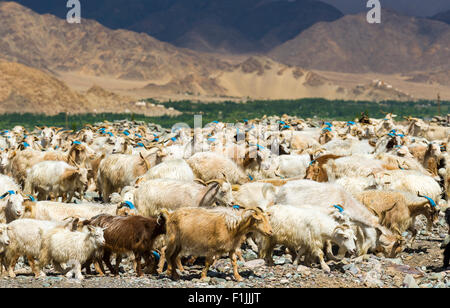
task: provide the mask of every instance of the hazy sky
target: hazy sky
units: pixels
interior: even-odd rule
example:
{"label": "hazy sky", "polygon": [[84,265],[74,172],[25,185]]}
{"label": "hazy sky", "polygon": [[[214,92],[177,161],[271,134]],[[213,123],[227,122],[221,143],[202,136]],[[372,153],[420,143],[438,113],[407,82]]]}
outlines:
{"label": "hazy sky", "polygon": [[[408,15],[421,16],[431,16],[443,11],[450,10],[450,0],[380,0],[381,6],[385,8],[389,8]],[[356,13],[364,10],[368,10],[366,7],[368,0],[319,0],[331,4],[339,9],[344,13]]]}

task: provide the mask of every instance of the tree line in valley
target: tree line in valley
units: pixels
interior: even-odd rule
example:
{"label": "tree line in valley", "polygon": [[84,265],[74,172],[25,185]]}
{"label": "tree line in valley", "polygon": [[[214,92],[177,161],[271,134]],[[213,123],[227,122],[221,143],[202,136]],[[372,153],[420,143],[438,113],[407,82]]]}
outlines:
{"label": "tree line in valley", "polygon": [[156,102],[151,99],[147,101],[176,109],[184,113],[179,116],[148,117],[140,114],[114,114],[110,113],[92,114],[68,114],[62,113],[52,116],[47,116],[43,114],[34,114],[28,113],[24,114],[14,113],[0,115],[0,129],[9,129],[17,125],[22,125],[29,129],[35,126],[53,126],[76,130],[81,128],[86,124],[90,124],[98,122],[120,120],[143,121],[147,123],[155,123],[165,127],[170,127],[176,123],[186,123],[193,128],[194,115],[202,114],[202,125],[216,120],[229,123],[241,122],[245,119],[259,118],[265,116],[286,114],[303,118],[346,120],[353,120],[359,117],[362,111],[368,113],[370,117],[381,118],[387,113],[391,112],[398,115],[397,120],[402,120],[404,115],[423,118],[431,118],[437,115],[446,116],[450,111],[450,101],[440,102],[440,106],[434,101],[421,101],[411,102],[385,101],[381,102],[330,100],[315,98],[294,100],[255,100],[243,102],[200,103],[187,100],[174,102]]}

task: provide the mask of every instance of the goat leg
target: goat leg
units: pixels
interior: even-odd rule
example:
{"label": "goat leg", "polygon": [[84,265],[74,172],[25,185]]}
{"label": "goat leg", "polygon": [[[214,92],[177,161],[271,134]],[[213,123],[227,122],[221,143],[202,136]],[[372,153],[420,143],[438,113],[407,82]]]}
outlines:
{"label": "goat leg", "polygon": [[[120,264],[122,260],[122,254],[118,253],[116,254],[115,271],[115,275],[118,275],[119,274],[119,270]],[[136,271],[136,263],[134,263],[134,268]],[[136,257],[135,260],[136,262]]]}
{"label": "goat leg", "polygon": [[103,263],[104,261],[106,265],[110,271],[113,275],[116,275],[116,273],[114,268],[111,263],[110,256],[111,258],[111,252],[105,249],[103,257]]}
{"label": "goat leg", "polygon": [[[340,259],[335,256],[334,255],[332,251],[332,245],[330,241],[327,241],[326,244],[325,253],[326,251],[326,256],[329,260],[336,261],[340,261]],[[342,251],[341,252],[342,254]]]}
{"label": "goat leg", "polygon": [[135,259],[134,261],[136,265],[136,272],[138,277],[142,277],[143,275],[143,274],[141,266],[141,255],[139,253],[135,253]]}
{"label": "goat leg", "polygon": [[37,262],[35,262],[33,257],[31,256],[27,256],[30,267],[35,276],[35,278],[39,278],[40,277],[45,276],[45,274],[41,275],[40,269]]}
{"label": "goat leg", "polygon": [[166,246],[162,248],[161,249],[160,258],[158,264],[157,273],[160,274],[163,272],[165,261],[166,260],[165,255]]}
{"label": "goat leg", "polygon": [[94,263],[94,267],[98,273],[100,277],[101,276],[104,276],[104,270],[102,265],[102,261],[100,260],[95,260]]}
{"label": "goat leg", "polygon": [[320,249],[315,249],[312,253],[313,256],[319,259],[320,264],[322,269],[323,270],[328,273],[330,272],[330,268],[329,267],[325,262],[323,256],[324,258],[323,251]]}
{"label": "goat leg", "polygon": [[230,252],[229,256],[232,262],[233,268],[234,278],[235,276],[236,281],[242,281],[243,279],[240,275],[238,271],[237,258],[237,257],[234,251],[232,252]]}
{"label": "goat leg", "polygon": [[201,276],[201,280],[203,280],[207,278],[207,275],[209,268],[213,262],[214,260],[214,258],[210,256],[207,256],[205,262],[205,266],[203,270],[202,271]]}

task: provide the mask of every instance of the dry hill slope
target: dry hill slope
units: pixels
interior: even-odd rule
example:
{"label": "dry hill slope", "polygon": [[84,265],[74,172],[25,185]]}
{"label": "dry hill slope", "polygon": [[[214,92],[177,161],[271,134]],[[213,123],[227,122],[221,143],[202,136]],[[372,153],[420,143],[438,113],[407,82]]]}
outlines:
{"label": "dry hill slope", "polygon": [[[97,22],[84,19],[81,24],[69,24],[64,20],[51,15],[40,15],[14,2],[0,2],[0,58],[12,62],[18,62],[48,73],[57,78],[70,75],[97,81],[104,77],[105,82],[89,82],[64,79],[68,84],[86,85],[82,90],[86,91],[96,84],[109,91],[119,90],[122,95],[129,96],[134,98],[151,97],[167,99],[176,96],[180,98],[225,98],[294,99],[308,97],[322,97],[332,99],[367,99],[371,100],[392,99],[409,99],[408,95],[388,89],[373,89],[372,85],[367,85],[367,89],[344,88],[316,74],[295,66],[282,64],[264,57],[250,57],[238,64],[224,60],[224,58],[175,47],[169,44],[161,42],[145,34],[122,30],[112,30],[104,27]],[[91,91],[78,100],[86,102],[86,110],[110,110],[116,112],[134,109],[118,103],[131,100],[127,98],[117,98],[99,91]],[[33,87],[39,88],[39,83],[33,82]],[[59,108],[53,108],[48,112],[56,112]],[[76,106],[72,106],[74,112],[79,112]],[[101,99],[94,98],[100,93]]]}
{"label": "dry hill slope", "polygon": [[173,115],[180,114],[176,111],[170,111],[162,107],[154,107],[150,106],[144,107],[137,106],[132,99],[109,92],[99,87],[95,86],[85,93],[79,93],[71,89],[64,83],[45,72],[16,63],[0,60],[0,113],[44,113],[48,115],[54,115],[63,112],[78,113],[101,112],[108,112],[117,113],[132,112],[145,114],[150,116]]}
{"label": "dry hill slope", "polygon": [[[162,41],[168,42],[177,46],[202,51],[243,53],[267,50],[294,37],[302,31],[319,21],[328,21],[335,20],[341,17],[342,13],[331,5],[322,2],[309,0],[148,0],[96,0],[94,1],[82,1],[83,18],[96,20],[106,27],[114,29],[126,29],[146,33]],[[67,12],[64,0],[15,0],[39,13],[50,13],[64,19]]]}
{"label": "dry hill slope", "polygon": [[211,70],[226,69],[227,64],[215,58],[185,49],[180,49],[159,41],[145,34],[122,30],[111,30],[102,26],[95,21],[83,19],[82,24],[70,24],[63,20],[51,15],[40,15],[14,2],[0,2],[0,57],[42,69],[70,71],[80,71],[95,75],[111,75],[118,78],[135,79],[165,79],[169,80],[174,76],[182,77],[192,73],[201,74],[208,74]]}
{"label": "dry hill slope", "polygon": [[356,73],[374,72],[379,73],[392,73],[418,71],[450,70],[450,25],[437,21],[421,18],[403,16],[383,9],[381,24],[369,24],[366,20],[366,13],[346,16],[336,21],[328,23],[322,22],[316,24],[303,32],[295,38],[272,50],[269,55],[278,61],[311,69]]}

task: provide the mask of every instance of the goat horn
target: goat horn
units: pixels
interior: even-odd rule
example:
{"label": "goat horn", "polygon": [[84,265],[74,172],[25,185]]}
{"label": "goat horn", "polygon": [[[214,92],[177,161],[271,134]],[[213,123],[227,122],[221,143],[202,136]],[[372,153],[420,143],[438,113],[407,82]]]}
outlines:
{"label": "goat horn", "polygon": [[142,154],[142,152],[139,153],[139,154],[141,158],[144,162],[147,168],[148,171],[151,167],[150,163],[146,160]]}
{"label": "goat horn", "polygon": [[211,183],[216,182],[220,185],[221,185],[226,181],[223,179],[214,179],[206,182],[207,185]]}
{"label": "goat horn", "polygon": [[207,186],[207,182],[206,184],[203,180],[197,178],[193,180],[195,181],[193,182],[198,182],[198,183],[203,185],[206,186]]}

